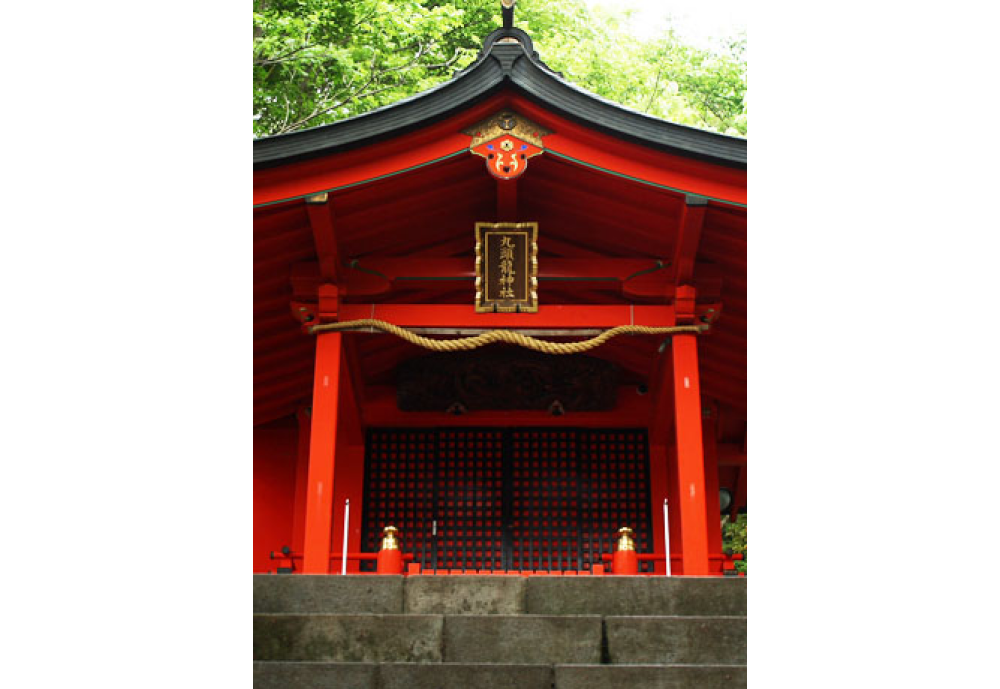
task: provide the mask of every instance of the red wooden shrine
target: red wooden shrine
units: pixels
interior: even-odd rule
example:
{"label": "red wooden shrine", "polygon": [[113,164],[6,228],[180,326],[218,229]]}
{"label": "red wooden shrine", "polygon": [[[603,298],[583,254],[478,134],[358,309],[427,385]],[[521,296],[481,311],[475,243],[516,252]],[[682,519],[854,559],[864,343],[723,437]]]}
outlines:
{"label": "red wooden shrine", "polygon": [[[669,506],[669,556],[673,575],[712,575],[723,571],[719,489],[729,492],[731,518],[746,508],[746,141],[680,126],[615,106],[569,84],[540,60],[525,32],[507,27],[490,34],[477,61],[441,87],[377,111],[311,130],[254,141],[254,572],[340,573],[348,501],[347,572],[374,571],[384,526],[397,526],[406,571],[593,574],[611,570],[620,527],[633,529],[638,575],[665,574],[664,500]],[[476,312],[475,225],[481,223],[537,223],[537,312]],[[498,344],[468,353],[434,353],[378,330],[310,333],[310,326],[375,318],[442,341],[501,328],[556,342],[579,342],[618,325],[706,325],[702,334],[620,335],[572,360]]]}

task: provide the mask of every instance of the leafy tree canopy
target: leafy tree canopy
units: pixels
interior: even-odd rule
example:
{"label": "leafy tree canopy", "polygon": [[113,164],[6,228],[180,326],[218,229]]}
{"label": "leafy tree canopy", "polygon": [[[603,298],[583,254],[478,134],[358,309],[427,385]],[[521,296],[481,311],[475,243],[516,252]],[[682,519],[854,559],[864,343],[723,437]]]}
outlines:
{"label": "leafy tree canopy", "polygon": [[[254,0],[254,135],[265,136],[305,129],[356,115],[424,91],[446,80],[474,60],[486,35],[502,24],[497,0],[438,1],[426,0]],[[747,136],[745,36],[717,50],[705,50],[683,43],[672,30],[650,40],[641,40],[626,32],[625,15],[604,10],[592,11],[580,0],[523,0],[517,4],[515,25],[530,34],[543,61],[571,82],[598,95],[631,108],[673,121],[727,134]]]}
{"label": "leafy tree canopy", "polygon": [[723,526],[723,545],[725,550],[734,554],[742,554],[744,558],[742,561],[737,561],[735,565],[737,571],[747,572],[747,516],[745,513],[737,516],[736,522],[731,522],[727,521]]}

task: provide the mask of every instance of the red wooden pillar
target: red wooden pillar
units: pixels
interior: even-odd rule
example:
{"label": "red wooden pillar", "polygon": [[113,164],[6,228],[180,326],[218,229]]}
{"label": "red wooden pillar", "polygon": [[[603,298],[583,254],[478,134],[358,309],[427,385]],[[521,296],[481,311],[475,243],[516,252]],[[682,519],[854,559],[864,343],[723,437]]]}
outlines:
{"label": "red wooden pillar", "polygon": [[[704,458],[702,430],[702,409],[697,348],[697,335],[691,334],[673,335],[672,347],[677,463],[677,479],[679,486],[678,507],[682,537],[681,552],[684,575],[708,575],[708,533]],[[684,316],[693,316],[694,300],[694,288],[678,287],[676,303],[679,322]]]}
{"label": "red wooden pillar", "polygon": [[334,488],[334,475],[340,384],[342,372],[342,335],[336,332],[317,334],[311,432],[310,441],[305,527],[303,572],[307,574],[324,574],[329,572],[331,546]]}

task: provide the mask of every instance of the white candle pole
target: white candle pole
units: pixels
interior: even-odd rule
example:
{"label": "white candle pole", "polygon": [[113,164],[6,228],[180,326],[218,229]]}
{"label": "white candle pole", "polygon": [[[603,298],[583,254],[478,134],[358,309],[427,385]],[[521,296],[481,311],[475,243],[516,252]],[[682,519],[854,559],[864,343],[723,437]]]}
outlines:
{"label": "white candle pole", "polygon": [[663,503],[663,505],[665,548],[665,561],[666,565],[665,574],[667,577],[671,576],[670,538],[669,537],[668,504],[666,497]]}
{"label": "white candle pole", "polygon": [[345,503],[344,530],[343,539],[342,562],[342,575],[346,575],[347,563],[348,534],[349,532],[349,498]]}

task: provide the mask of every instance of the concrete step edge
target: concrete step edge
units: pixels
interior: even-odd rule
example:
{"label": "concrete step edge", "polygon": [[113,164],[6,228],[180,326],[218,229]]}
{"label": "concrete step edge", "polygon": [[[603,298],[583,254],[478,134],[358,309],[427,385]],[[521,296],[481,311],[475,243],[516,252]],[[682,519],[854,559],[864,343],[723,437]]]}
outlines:
{"label": "concrete step edge", "polygon": [[459,667],[518,667],[541,668],[545,667],[594,668],[718,668],[732,669],[746,668],[748,664],[736,663],[666,663],[662,664],[650,663],[595,664],[589,663],[514,663],[460,662],[394,662],[390,661],[378,662],[316,661],[268,661],[254,660],[253,665],[274,668],[285,666],[290,668],[310,666],[323,667],[343,666],[362,667],[396,666],[403,667],[412,666],[421,668],[431,666],[438,668]]}
{"label": "concrete step edge", "polygon": [[693,620],[747,621],[747,615],[619,615],[585,614],[556,615],[550,614],[482,614],[436,613],[376,613],[354,612],[254,612],[253,617],[333,617],[356,618],[482,618],[496,619],[505,618],[530,619],[548,619],[555,618],[584,619],[647,620],[651,619],[666,620],[670,619]]}
{"label": "concrete step edge", "polygon": [[254,574],[254,612],[378,614],[453,614],[627,615],[649,613],[658,614],[741,615],[746,613],[746,583],[744,578],[705,577],[701,578],[619,577],[515,577],[507,575],[468,575],[460,577],[381,575],[270,575]]}

